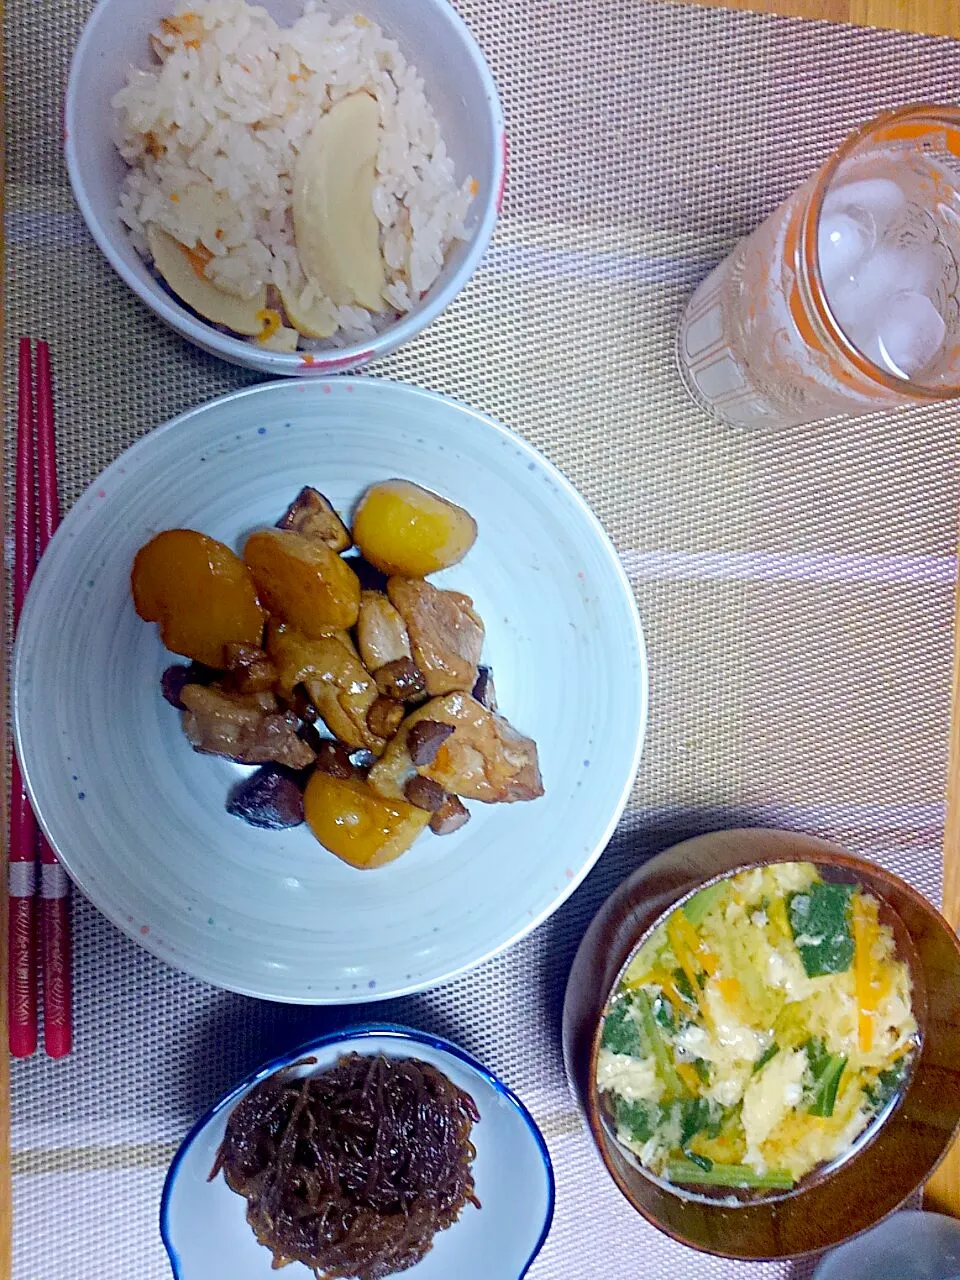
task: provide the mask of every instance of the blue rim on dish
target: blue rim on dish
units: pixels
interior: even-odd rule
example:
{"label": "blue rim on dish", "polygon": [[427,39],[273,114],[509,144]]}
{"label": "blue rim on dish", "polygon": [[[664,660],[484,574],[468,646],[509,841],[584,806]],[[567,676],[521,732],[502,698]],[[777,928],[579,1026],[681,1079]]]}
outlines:
{"label": "blue rim on dish", "polygon": [[230,1107],[253,1086],[314,1050],[348,1040],[388,1038],[422,1044],[457,1058],[479,1075],[518,1112],[534,1140],[543,1162],[547,1183],[547,1209],[539,1238],[516,1280],[523,1280],[544,1245],[552,1225],[555,1207],[556,1191],[552,1161],[541,1131],[525,1105],[513,1091],[478,1061],[458,1046],[438,1036],[392,1023],[377,1023],[351,1026],[314,1038],[275,1058],[250,1074],[195,1122],[180,1144],[166,1175],[161,1198],[159,1220],[160,1234],[169,1258],[175,1280],[184,1280],[178,1253],[172,1242],[168,1221],[170,1200],[181,1163],[194,1140],[219,1113]]}

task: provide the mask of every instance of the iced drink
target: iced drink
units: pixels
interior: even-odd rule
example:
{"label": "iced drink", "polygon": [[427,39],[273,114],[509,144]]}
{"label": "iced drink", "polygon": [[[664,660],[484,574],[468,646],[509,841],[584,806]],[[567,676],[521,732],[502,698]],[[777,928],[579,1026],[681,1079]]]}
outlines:
{"label": "iced drink", "polygon": [[791,425],[839,414],[863,414],[907,404],[942,400],[960,394],[960,304],[958,300],[960,245],[960,111],[947,107],[913,107],[885,115],[854,134],[826,164],[732,252],[697,289],[682,319],[678,342],[679,370],[692,397],[712,415],[732,424]]}

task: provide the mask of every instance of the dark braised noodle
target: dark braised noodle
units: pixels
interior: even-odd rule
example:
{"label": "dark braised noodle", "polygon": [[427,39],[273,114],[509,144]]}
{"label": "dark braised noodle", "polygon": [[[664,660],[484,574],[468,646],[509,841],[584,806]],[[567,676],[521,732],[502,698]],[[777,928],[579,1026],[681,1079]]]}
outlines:
{"label": "dark braised noodle", "polygon": [[455,1222],[467,1201],[479,1207],[470,1166],[476,1153],[469,1136],[479,1116],[474,1100],[435,1068],[424,1062],[350,1053],[322,1073],[297,1078],[291,1068],[274,1074],[249,1093],[232,1112],[210,1178],[222,1170],[230,1188],[248,1200],[247,1218],[261,1244],[273,1251],[275,1268],[296,1260],[312,1268],[318,1280],[352,1277],[377,1280],[417,1264],[432,1247],[434,1234]]}

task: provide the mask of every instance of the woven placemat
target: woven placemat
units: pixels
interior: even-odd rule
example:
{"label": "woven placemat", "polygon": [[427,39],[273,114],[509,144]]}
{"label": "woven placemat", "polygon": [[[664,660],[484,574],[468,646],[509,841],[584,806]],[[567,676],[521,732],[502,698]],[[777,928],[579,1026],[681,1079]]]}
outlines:
{"label": "woven placemat", "polygon": [[[834,837],[901,872],[931,898],[939,897],[955,570],[957,411],[948,407],[762,435],[716,428],[686,401],[673,367],[673,334],[689,289],[862,119],[908,99],[955,99],[960,85],[960,46],[948,41],[653,3],[458,0],[493,65],[508,111],[512,170],[501,227],[476,279],[439,323],[376,371],[451,393],[491,412],[543,449],[579,486],[614,537],[636,588],[650,649],[652,712],[648,742],[630,810],[594,874],[555,917],[507,955],[436,991],[362,1011],[440,1031],[476,1053],[521,1093],[545,1131],[556,1166],[559,1199],[553,1233],[530,1275],[536,1279],[806,1277],[806,1264],[724,1264],[676,1246],[637,1219],[601,1172],[565,1090],[558,1021],[565,978],[579,937],[603,897],[642,858],[686,835],[726,825],[780,825]],[[349,1021],[351,1012],[289,1009],[220,993],[166,969],[79,901],[76,905],[76,1054],[57,1065],[40,1058],[14,1067],[15,1280],[159,1280],[169,1274],[155,1222],[165,1163],[195,1115],[252,1066],[313,1031]],[[88,0],[13,0],[6,5],[8,86],[7,333],[49,337],[58,376],[60,483],[67,502],[133,439],[184,408],[252,379],[187,347],[138,304],[99,257],[72,203],[60,154],[60,107],[70,53],[89,8]],[[12,350],[7,351],[7,405],[14,405]]]}

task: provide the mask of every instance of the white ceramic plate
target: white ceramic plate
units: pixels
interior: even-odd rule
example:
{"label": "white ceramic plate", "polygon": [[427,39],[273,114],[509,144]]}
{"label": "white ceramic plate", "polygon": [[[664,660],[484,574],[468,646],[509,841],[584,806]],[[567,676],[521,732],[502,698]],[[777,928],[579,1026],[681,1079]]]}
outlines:
{"label": "white ceramic plate", "polygon": [[[231,1092],[194,1126],[178,1151],[166,1179],[160,1210],[160,1227],[176,1280],[209,1280],[216,1276],[229,1276],[231,1280],[269,1280],[273,1275],[270,1253],[258,1243],[245,1218],[246,1202],[226,1185],[223,1176],[207,1181],[233,1107],[258,1083],[279,1069],[308,1055],[317,1058],[317,1066],[299,1069],[299,1074],[326,1069],[348,1051],[413,1058],[433,1064],[473,1098],[481,1117],[470,1135],[478,1153],[472,1166],[480,1211],[466,1205],[458,1222],[436,1236],[433,1248],[419,1264],[403,1274],[417,1280],[522,1280],[548,1235],[554,1208],[554,1180],[549,1154],[537,1126],[520,1101],[505,1086],[462,1050],[436,1037],[398,1027],[376,1026],[339,1032],[307,1044],[265,1066]],[[297,1262],[282,1271],[289,1280],[309,1280],[310,1271]]]}
{"label": "white ceramic plate", "polygon": [[[14,725],[24,777],[45,832],[80,888],[117,926],[169,963],[216,985],[264,998],[315,1004],[369,1001],[434,985],[518,940],[556,909],[598,859],[622,811],[638,766],[647,709],[647,662],[633,597],[614,549],[586,505],[556,469],[512,433],[456,402],[388,381],[358,378],[268,384],[210,402],[139,440],[98,478],[69,512],[41,564],[23,613],[14,659]],[[356,871],[323,850],[305,827],[283,832],[258,831],[226,813],[223,802],[243,767],[192,752],[159,688],[160,673],[173,661],[152,625],[137,619],[130,597],[129,571],[137,549],[160,529],[191,526],[239,548],[247,531],[275,521],[304,483],[316,485],[346,514],[368,484],[392,476],[411,478],[465,506],[478,521],[479,539],[465,560],[438,579],[473,596],[487,627],[484,659],[493,665],[501,711],[539,744],[546,796],[534,802],[494,806],[472,804],[472,822],[452,837],[423,836],[405,856],[378,871]]]}
{"label": "white ceramic plate", "polygon": [[926,1211],[902,1210],[893,1214],[876,1226],[823,1255],[812,1275],[812,1280],[879,1280],[885,1275],[907,1280],[960,1280],[960,1224],[955,1217]]}

